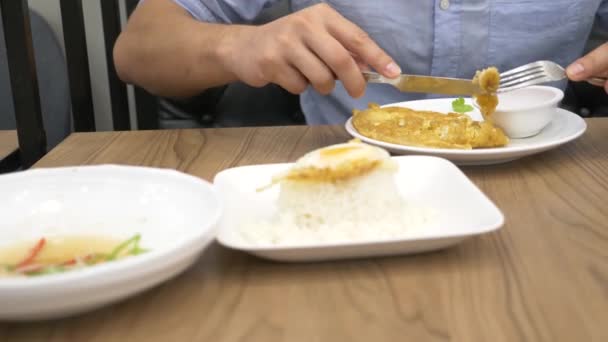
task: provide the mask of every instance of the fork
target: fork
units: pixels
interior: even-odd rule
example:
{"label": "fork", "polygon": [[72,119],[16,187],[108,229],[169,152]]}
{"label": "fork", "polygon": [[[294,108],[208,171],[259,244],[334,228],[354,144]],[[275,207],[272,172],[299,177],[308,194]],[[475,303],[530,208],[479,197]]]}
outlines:
{"label": "fork", "polygon": [[[525,87],[543,83],[562,80],[567,77],[565,69],[556,63],[549,61],[537,61],[513,69],[500,74],[501,78],[501,82],[497,92],[500,93],[511,91]],[[594,85],[603,87],[607,80],[607,78],[597,77],[593,77],[586,80],[589,83]]]}

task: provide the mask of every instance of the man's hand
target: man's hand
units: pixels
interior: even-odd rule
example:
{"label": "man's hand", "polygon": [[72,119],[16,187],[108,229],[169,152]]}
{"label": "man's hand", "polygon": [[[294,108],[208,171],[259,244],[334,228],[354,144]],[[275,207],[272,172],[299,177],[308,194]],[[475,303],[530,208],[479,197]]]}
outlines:
{"label": "man's hand", "polygon": [[[608,43],[605,43],[600,46],[585,56],[576,61],[567,68],[567,73],[569,78],[574,81],[582,81],[594,77],[608,77]],[[608,93],[608,82],[603,85],[606,92]]]}
{"label": "man's hand", "polygon": [[365,90],[365,82],[360,69],[369,66],[390,79],[397,76],[401,73],[399,66],[360,28],[346,19],[326,4],[318,4],[262,26],[237,26],[223,41],[222,54],[225,68],[234,74],[233,77],[253,86],[261,87],[271,82],[277,84],[289,91],[296,94],[302,93],[310,83],[321,94],[328,94],[334,89],[336,80],[340,80],[350,95],[354,97],[361,97]]}

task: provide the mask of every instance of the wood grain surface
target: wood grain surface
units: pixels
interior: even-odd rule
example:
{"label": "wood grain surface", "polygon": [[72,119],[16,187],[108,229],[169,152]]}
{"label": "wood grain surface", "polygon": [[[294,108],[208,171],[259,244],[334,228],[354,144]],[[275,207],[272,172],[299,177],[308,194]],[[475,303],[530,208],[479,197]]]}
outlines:
{"label": "wood grain surface", "polygon": [[18,143],[17,132],[14,130],[0,130],[0,160],[5,158],[14,152],[18,149]]}
{"label": "wood grain surface", "polygon": [[[119,304],[76,317],[48,322],[0,323],[0,341],[15,341],[355,341],[608,341],[608,119],[589,119],[589,131],[577,141],[539,155],[502,165],[464,168],[465,173],[500,207],[506,217],[506,225],[498,232],[470,239],[451,249],[422,255],[308,264],[284,264],[270,262],[212,245],[195,266],[173,280]],[[113,163],[175,168],[209,180],[219,171],[232,166],[260,163],[293,161],[309,150],[348,139],[346,132],[340,127],[286,127],[74,134],[38,163],[36,167]]]}

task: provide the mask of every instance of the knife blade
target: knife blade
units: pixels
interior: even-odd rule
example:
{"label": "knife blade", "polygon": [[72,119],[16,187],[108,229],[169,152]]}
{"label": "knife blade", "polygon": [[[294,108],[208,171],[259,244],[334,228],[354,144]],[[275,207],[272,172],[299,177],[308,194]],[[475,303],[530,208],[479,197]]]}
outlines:
{"label": "knife blade", "polygon": [[392,79],[387,78],[377,73],[364,71],[363,75],[369,83],[383,83],[392,85],[403,92],[429,93],[436,94],[459,95],[471,95],[483,93],[478,84],[473,83],[471,79],[448,78],[417,75],[411,75],[403,74],[396,78]]}

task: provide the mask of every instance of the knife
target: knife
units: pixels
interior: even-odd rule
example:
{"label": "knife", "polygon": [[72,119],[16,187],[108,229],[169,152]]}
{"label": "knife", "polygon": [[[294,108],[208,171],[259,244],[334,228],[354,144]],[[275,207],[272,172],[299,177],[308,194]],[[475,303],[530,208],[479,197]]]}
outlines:
{"label": "knife", "polygon": [[411,92],[456,95],[471,95],[483,93],[478,84],[473,83],[471,79],[466,79],[450,78],[401,74],[399,77],[392,79],[387,78],[377,73],[373,72],[364,71],[363,74],[368,83],[383,83],[392,85],[403,92]]}

